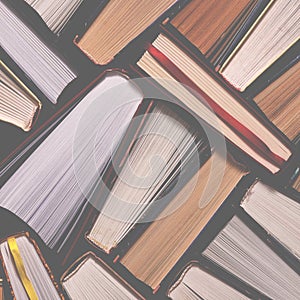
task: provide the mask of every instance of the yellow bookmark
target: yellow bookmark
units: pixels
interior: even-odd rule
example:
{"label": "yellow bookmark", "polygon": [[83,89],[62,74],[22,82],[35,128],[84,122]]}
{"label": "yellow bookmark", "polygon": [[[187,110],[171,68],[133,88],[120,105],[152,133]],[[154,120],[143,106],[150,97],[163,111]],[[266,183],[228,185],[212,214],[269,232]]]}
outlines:
{"label": "yellow bookmark", "polygon": [[24,288],[30,300],[38,300],[38,297],[31,282],[26,273],[25,267],[15,238],[11,237],[7,239],[8,246],[13,257],[15,264],[17,270]]}

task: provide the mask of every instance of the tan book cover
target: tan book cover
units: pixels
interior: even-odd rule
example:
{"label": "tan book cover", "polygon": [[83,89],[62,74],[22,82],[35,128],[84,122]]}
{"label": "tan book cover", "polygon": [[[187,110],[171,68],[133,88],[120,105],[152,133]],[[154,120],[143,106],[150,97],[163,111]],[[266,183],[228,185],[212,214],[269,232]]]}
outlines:
{"label": "tan book cover", "polygon": [[[218,170],[222,172],[223,163],[225,166],[224,175],[222,178],[219,186],[209,187],[210,190],[206,190],[209,177],[211,174],[212,158],[200,169],[183,189],[178,194],[162,213],[165,214],[173,209],[182,199],[186,194],[191,193],[185,202],[171,214],[152,223],[120,261],[122,264],[139,279],[154,289],[158,287],[160,283],[184,253],[199,234],[215,213],[246,172],[229,159],[225,162],[216,152],[212,157],[218,161]],[[209,203],[202,203],[207,200],[205,196],[215,192]]]}
{"label": "tan book cover", "polygon": [[110,0],[106,6],[79,41],[77,43],[80,49],[92,60],[97,64],[104,65],[108,63],[130,42],[140,34],[148,27],[169,8],[177,1],[175,0],[166,0],[162,1],[158,0],[146,0],[142,1],[138,0],[129,0],[125,1],[115,0]]}

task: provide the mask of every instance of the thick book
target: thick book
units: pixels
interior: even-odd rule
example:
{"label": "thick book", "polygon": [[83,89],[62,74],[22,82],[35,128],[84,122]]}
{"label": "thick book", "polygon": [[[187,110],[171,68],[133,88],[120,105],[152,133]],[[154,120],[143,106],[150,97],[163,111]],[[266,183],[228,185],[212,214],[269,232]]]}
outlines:
{"label": "thick book", "polygon": [[7,279],[11,288],[11,293],[14,299],[18,300],[29,299],[64,299],[64,297],[56,282],[51,271],[43,257],[35,241],[30,238],[28,233],[7,237],[9,238],[1,241],[0,246],[1,259]]}
{"label": "thick book", "polygon": [[130,300],[137,299],[145,299],[137,292],[121,277],[110,267],[95,255],[92,253],[87,253],[75,262],[63,276],[61,281],[63,287],[70,299],[79,300],[100,299],[126,299]]}
{"label": "thick book", "polygon": [[[129,154],[98,216],[90,232],[86,237],[108,253],[121,242],[133,228],[137,222],[149,222],[142,218],[149,210],[159,202],[167,201],[167,197],[160,197],[168,185],[177,180],[179,185],[183,178],[182,170],[197,151],[205,151],[208,147],[208,143],[205,137],[199,136],[198,129],[194,126],[189,125],[188,121],[170,107],[164,103],[158,103],[147,117],[144,123],[141,131],[132,146],[129,150]],[[198,163],[200,168],[200,160]]]}
{"label": "thick book", "polygon": [[236,299],[245,300],[249,298],[225,283],[224,282],[196,264],[192,264],[185,269],[178,280],[170,289],[168,295],[171,299],[176,300],[186,299],[187,300],[215,300],[224,299],[229,300]]}
{"label": "thick book", "polygon": [[85,33],[75,41],[79,48],[93,61],[98,64],[103,65],[108,63],[129,43],[145,30],[163,14],[174,4],[176,3],[176,0],[167,0],[163,1],[155,0],[147,0],[143,1],[135,0],[122,1],[116,0],[110,0]]}
{"label": "thick book", "polygon": [[224,78],[240,91],[243,91],[260,75],[285,52],[294,44],[299,40],[299,32],[300,8],[297,0],[288,1],[282,0],[274,0],[269,3],[231,54],[221,67],[220,72]]}
{"label": "thick book", "polygon": [[253,99],[269,119],[271,121],[292,141],[300,132],[300,116],[299,112],[300,98],[300,89],[298,81],[300,77],[300,62],[298,62],[257,95]]}
{"label": "thick book", "polygon": [[245,170],[235,163],[231,161],[229,157],[227,159],[217,152],[215,152],[186,185],[174,198],[157,219],[153,222],[130,248],[120,260],[120,261],[134,276],[148,285],[154,290],[158,288],[161,282],[170,271],[208,223],[225,200],[236,186],[242,177],[246,174]]}
{"label": "thick book", "polygon": [[[116,149],[143,99],[141,91],[122,74],[118,72],[107,72],[99,77],[93,84],[94,86],[73,108],[47,137],[14,173],[1,188],[0,205],[18,216],[36,231],[47,245],[52,248],[58,249],[65,239],[79,216],[86,206],[90,195],[94,190],[94,186],[101,178],[107,167],[108,162]],[[121,87],[122,93],[118,92]]]}
{"label": "thick book", "polygon": [[247,7],[251,1],[247,0],[228,0],[223,1],[213,0],[192,0],[177,14],[170,23],[205,55],[207,55],[209,51],[225,33],[234,21]]}
{"label": "thick book", "polygon": [[0,103],[0,120],[7,122],[19,127],[25,131],[29,131],[32,127],[38,115],[41,108],[41,103],[38,99],[25,85],[4,63],[4,62],[0,60],[0,92],[1,96]]}
{"label": "thick book", "polygon": [[300,257],[300,204],[295,200],[258,181],[250,188],[244,197],[241,206],[246,212],[272,236],[277,240],[299,259]]}
{"label": "thick book", "polygon": [[36,86],[52,103],[56,103],[60,95],[70,82],[74,80],[77,76],[75,73],[53,49],[29,26],[19,17],[14,10],[10,8],[7,4],[2,1],[0,3],[0,24],[1,28],[0,45],[1,47]]}
{"label": "thick book", "polygon": [[291,268],[282,258],[259,237],[238,217],[234,216],[217,236],[203,252],[203,256],[214,262],[227,271],[246,283],[253,287],[267,297],[273,299],[298,299],[299,293],[300,278],[296,271]]}
{"label": "thick book", "polygon": [[[177,36],[170,36],[169,32],[164,31],[147,47],[147,50],[138,61],[137,64],[146,74],[150,76],[161,86],[176,97],[190,111],[223,135],[233,144],[272,173],[276,173],[284,167],[286,161],[291,157],[292,151],[292,146],[286,137],[269,122],[255,109],[244,99],[222,81],[205,63],[190,52],[177,38]],[[176,81],[182,84],[176,84]]]}

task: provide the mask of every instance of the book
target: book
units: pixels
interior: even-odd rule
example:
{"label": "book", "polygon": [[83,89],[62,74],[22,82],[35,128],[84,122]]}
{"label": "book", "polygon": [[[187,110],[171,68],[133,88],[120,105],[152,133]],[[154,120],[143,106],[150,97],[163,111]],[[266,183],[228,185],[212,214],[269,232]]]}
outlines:
{"label": "book", "polygon": [[161,217],[153,222],[130,248],[120,260],[120,261],[134,276],[148,285],[154,290],[158,288],[161,282],[174,266],[211,219],[240,180],[247,172],[229,159],[227,160],[217,152],[214,152],[211,157],[200,169],[186,185],[174,198],[161,214]]}
{"label": "book", "polygon": [[154,1],[146,0],[142,2],[137,0],[122,1],[114,0],[110,0],[103,10],[91,25],[85,33],[76,43],[81,50],[93,61],[98,64],[104,65],[108,63],[129,43],[147,28],[173,4],[176,3],[176,0]]}
{"label": "book", "polygon": [[226,0],[221,1],[215,0],[211,1],[207,0],[193,0],[177,14],[171,22],[172,25],[194,45],[205,55],[207,55],[209,51],[224,34],[237,17],[245,10],[251,1],[247,0],[237,1],[239,0],[230,1]]}
{"label": "book", "polygon": [[241,299],[239,300],[249,299],[249,298],[225,283],[197,265],[194,264],[187,267],[183,272],[180,278],[171,288],[168,294],[169,297],[174,300],[179,299],[195,300],[199,299],[214,300],[225,299],[229,300],[234,299]]}
{"label": "book", "polygon": [[[95,184],[100,181],[110,159],[117,147],[143,99],[143,95],[136,86],[129,82],[127,78],[118,72],[108,72],[104,78],[99,79],[97,83],[37,148],[5,183],[0,190],[0,206],[14,213],[30,226],[50,248],[54,248],[59,251],[77,219],[88,203],[89,193],[93,193]],[[118,92],[120,87],[123,93]]]}
{"label": "book", "polygon": [[214,262],[227,271],[261,292],[267,297],[273,299],[298,299],[298,287],[300,283],[299,275],[289,266],[243,222],[235,215],[218,235],[203,252],[203,256]]}
{"label": "book", "polygon": [[287,248],[292,253],[300,259],[300,206],[298,202],[268,186],[259,181],[248,190],[248,192],[244,197],[241,206],[247,213],[271,235]]}
{"label": "book", "polygon": [[256,103],[269,119],[292,141],[299,133],[300,123],[300,116],[296,113],[299,107],[300,101],[300,88],[297,81],[300,76],[300,62],[298,62],[272,83],[261,92],[253,98]]}
{"label": "book", "polygon": [[82,258],[80,262],[77,262],[73,269],[65,274],[62,279],[62,285],[70,298],[75,300],[92,299],[110,299],[126,299],[130,300],[135,299],[145,299],[135,291],[116,273],[107,265],[93,254],[89,253]]}
{"label": "book", "polygon": [[13,59],[18,66],[32,81],[39,89],[52,103],[56,103],[58,98],[69,83],[75,79],[76,75],[64,61],[37,35],[35,31],[25,24],[20,17],[1,0],[0,7],[0,25],[2,29],[2,33],[0,39],[0,45],[5,52]]}
{"label": "book", "polygon": [[275,0],[270,2],[247,33],[222,66],[219,73],[239,91],[243,91],[261,74],[299,39],[299,22],[300,18],[299,5],[296,1]]}
{"label": "book", "polygon": [[[147,50],[139,60],[137,64],[146,74],[150,76],[167,91],[176,96],[190,111],[210,125],[227,138],[232,143],[272,173],[277,173],[288,159],[291,155],[291,151],[285,138],[281,137],[260,114],[243,99],[229,89],[200,61],[194,59],[174,42],[165,33],[160,33],[153,43],[147,49]],[[182,85],[174,83],[178,80]]]}
{"label": "book", "polygon": [[254,23],[265,8],[269,1],[263,0],[256,0],[254,1],[250,1],[246,8],[240,13],[226,30],[216,42],[209,50],[205,55],[210,62],[214,65],[216,70],[219,70],[220,68],[238,45],[248,31]]}
{"label": "book", "polygon": [[74,13],[78,8],[83,1],[84,0],[70,0],[66,1],[54,0],[49,1],[45,0],[25,0],[41,17],[52,32],[59,35],[66,25]]}
{"label": "book", "polygon": [[41,103],[38,99],[22,82],[0,59],[0,89],[1,93],[0,106],[0,120],[13,124],[19,127],[25,131],[29,131],[34,123],[41,108]]}
{"label": "book", "polygon": [[161,202],[166,201],[166,197],[159,199],[166,187],[179,176],[183,177],[182,170],[184,166],[198,150],[208,148],[206,138],[199,136],[197,140],[197,128],[190,125],[187,120],[166,105],[158,103],[147,117],[144,123],[143,128],[130,149],[126,162],[119,173],[101,210],[90,232],[88,233],[87,238],[108,253],[120,243],[137,223],[144,222],[142,218],[156,202]]}
{"label": "book", "polygon": [[53,276],[40,251],[37,245],[30,239],[28,234],[19,234],[21,235],[12,236],[1,242],[0,246],[1,258],[8,281],[11,287],[11,292],[15,300],[16,299],[65,299],[59,290],[56,282],[54,281]]}

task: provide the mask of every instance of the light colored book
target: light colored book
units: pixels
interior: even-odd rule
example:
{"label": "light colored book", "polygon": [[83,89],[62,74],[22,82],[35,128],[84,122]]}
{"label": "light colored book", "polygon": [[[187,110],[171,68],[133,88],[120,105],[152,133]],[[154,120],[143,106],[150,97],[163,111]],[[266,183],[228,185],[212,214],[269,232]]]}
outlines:
{"label": "light colored book", "polygon": [[198,149],[203,143],[206,148],[206,139],[199,138],[199,143],[196,139],[197,135],[196,128],[189,126],[186,120],[165,105],[161,104],[157,104],[146,120],[142,130],[131,149],[125,164],[111,190],[87,238],[107,252],[109,252],[123,240],[137,222],[142,221],[143,216],[156,200],[163,201],[158,199],[167,185],[175,179],[177,175],[182,176],[180,173],[185,163]]}
{"label": "light colored book", "polygon": [[272,299],[284,300],[287,299],[299,299],[300,276],[287,264],[244,223],[235,215],[218,235],[210,244],[203,253],[204,256],[257,290],[266,296]]}
{"label": "light colored book", "polygon": [[20,80],[0,59],[0,92],[1,96],[0,103],[0,120],[13,124],[21,128],[25,131],[29,131],[34,123],[41,108],[41,102],[37,98]]}
{"label": "light colored book", "polygon": [[44,21],[51,31],[58,35],[59,35],[66,25],[74,13],[78,8],[83,1],[84,0],[69,0],[65,1],[57,0],[24,0],[33,8],[34,8]]}
{"label": "light colored book", "polygon": [[[67,237],[81,212],[88,203],[89,196],[95,185],[101,178],[111,157],[118,146],[138,108],[143,98],[141,92],[121,74],[113,72],[105,76],[76,106],[38,147],[9,179],[2,187],[0,191],[0,205],[15,214],[35,230],[49,247],[59,247],[64,243],[59,241]],[[121,86],[122,93],[118,92]]]}
{"label": "light colored book", "polygon": [[300,35],[300,3],[296,0],[272,0],[258,18],[221,68],[220,72],[224,77],[228,81],[239,90],[243,91],[261,74],[299,39]]}
{"label": "light colored book", "polygon": [[55,53],[46,44],[39,36],[16,15],[7,5],[0,1],[0,24],[1,30],[0,41],[0,45],[15,62],[20,68],[33,82],[40,90],[52,103],[56,103],[58,98],[69,83],[75,79],[76,75],[66,63]]}
{"label": "light colored book", "polygon": [[144,299],[136,292],[116,273],[99,259],[93,255],[89,254],[77,265],[75,269],[62,278],[62,284],[70,299],[77,300],[102,299],[120,299],[129,300]]}
{"label": "light colored book", "polygon": [[258,181],[249,189],[242,202],[241,207],[259,224],[271,235],[286,247],[293,254],[300,258],[300,206],[298,202],[268,186]]}
{"label": "light colored book", "polygon": [[178,281],[172,286],[168,295],[171,299],[176,300],[217,300],[221,299],[228,300],[245,300],[249,298],[206,271],[202,269],[196,265],[193,265],[186,268]]}
{"label": "light colored book", "polygon": [[33,299],[50,299],[57,300],[64,298],[57,288],[57,284],[53,280],[53,276],[45,262],[36,244],[29,240],[28,236],[24,234],[20,235],[14,236],[8,238],[0,244],[0,251],[6,275],[10,285],[14,299],[18,300]]}

